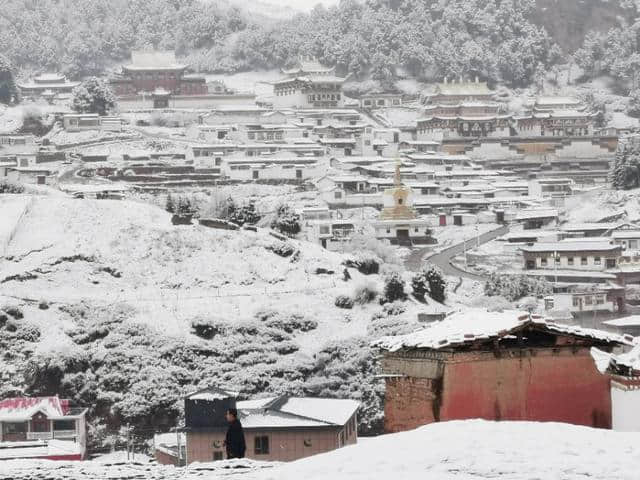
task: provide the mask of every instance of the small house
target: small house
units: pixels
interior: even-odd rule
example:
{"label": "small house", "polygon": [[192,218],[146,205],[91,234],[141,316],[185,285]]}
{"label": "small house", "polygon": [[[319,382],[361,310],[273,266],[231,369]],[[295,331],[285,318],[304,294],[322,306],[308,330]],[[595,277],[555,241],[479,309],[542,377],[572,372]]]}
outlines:
{"label": "small house", "polygon": [[0,401],[0,460],[20,458],[31,459],[67,460],[81,460],[85,458],[87,441],[86,426],[86,408],[73,406],[69,400],[56,397],[21,397],[7,398]]}
{"label": "small house", "polygon": [[224,442],[227,425],[224,413],[230,408],[237,408],[244,431],[247,448],[246,458],[267,461],[292,461],[357,443],[357,411],[360,403],[352,400],[279,396],[239,401],[236,393],[216,388],[210,388],[193,393],[185,398],[185,426],[183,430],[186,436],[186,463],[218,461],[226,458]]}

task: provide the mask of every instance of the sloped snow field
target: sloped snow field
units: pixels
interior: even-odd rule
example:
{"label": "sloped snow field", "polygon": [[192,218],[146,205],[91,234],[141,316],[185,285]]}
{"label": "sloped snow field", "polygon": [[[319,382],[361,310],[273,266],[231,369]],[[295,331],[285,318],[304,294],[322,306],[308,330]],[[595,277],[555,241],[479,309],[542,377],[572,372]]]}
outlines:
{"label": "sloped snow field", "polygon": [[54,480],[78,480],[104,478],[133,479],[190,479],[305,480],[416,480],[423,479],[446,480],[475,480],[494,479],[519,480],[637,480],[640,461],[640,434],[615,432],[555,423],[511,422],[493,422],[471,420],[433,424],[413,431],[361,440],[359,444],[294,462],[269,466],[263,463],[236,461],[194,465],[186,469],[148,465],[107,465],[94,462],[70,463],[12,461],[0,465],[0,480],[29,480],[39,478]]}

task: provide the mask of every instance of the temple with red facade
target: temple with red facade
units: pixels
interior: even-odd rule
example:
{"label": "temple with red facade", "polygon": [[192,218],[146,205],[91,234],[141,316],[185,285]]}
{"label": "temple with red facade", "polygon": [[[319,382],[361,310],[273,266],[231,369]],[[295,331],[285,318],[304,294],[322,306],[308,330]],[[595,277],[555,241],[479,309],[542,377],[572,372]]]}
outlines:
{"label": "temple with red facade", "polygon": [[632,346],[632,338],[602,331],[558,324],[524,312],[487,312],[480,309],[457,313],[418,332],[402,336],[384,338],[374,343],[384,351],[383,370],[386,383],[385,402],[385,432],[399,432],[434,422],[479,418],[489,420],[553,421],[604,428],[612,428],[612,408],[609,378],[596,369],[589,350],[594,346],[604,352],[611,352],[614,348]]}
{"label": "temple with red facade", "polygon": [[114,92],[118,96],[129,96],[141,93],[152,93],[156,91],[165,91],[175,95],[206,95],[208,91],[206,79],[201,76],[185,74],[189,65],[178,63],[174,51],[132,51],[131,56],[131,63],[122,66],[122,72],[117,76],[111,79],[110,83]]}

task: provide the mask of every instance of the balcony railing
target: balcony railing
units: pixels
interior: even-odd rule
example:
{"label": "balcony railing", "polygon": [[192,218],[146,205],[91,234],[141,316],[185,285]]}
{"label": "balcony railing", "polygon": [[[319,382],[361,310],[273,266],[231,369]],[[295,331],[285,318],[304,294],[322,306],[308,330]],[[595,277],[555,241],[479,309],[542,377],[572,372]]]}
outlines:
{"label": "balcony railing", "polygon": [[65,439],[73,438],[77,435],[75,430],[54,430],[56,431],[42,432],[27,432],[27,440],[40,440],[61,439]]}

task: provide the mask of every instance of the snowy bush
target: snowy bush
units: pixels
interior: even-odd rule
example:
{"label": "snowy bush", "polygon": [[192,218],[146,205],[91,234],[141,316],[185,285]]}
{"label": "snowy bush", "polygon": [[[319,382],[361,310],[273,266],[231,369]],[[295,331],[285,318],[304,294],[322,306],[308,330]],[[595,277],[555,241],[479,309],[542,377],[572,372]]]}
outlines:
{"label": "snowy bush", "polygon": [[420,300],[424,300],[425,296],[428,295],[434,300],[441,303],[445,301],[445,295],[446,283],[442,273],[435,265],[428,265],[412,277],[412,288],[414,296]]}
{"label": "snowy bush", "polygon": [[356,287],[354,292],[353,297],[354,302],[363,305],[372,302],[378,296],[378,292],[375,284],[371,282],[367,282]]}
{"label": "snowy bush", "polygon": [[271,224],[271,228],[272,228],[288,236],[293,237],[301,231],[300,220],[299,214],[295,213],[291,208],[286,205],[282,205],[277,208],[275,217]]}
{"label": "snowy bush", "polygon": [[24,318],[24,315],[22,310],[17,306],[9,305],[4,305],[0,310],[4,311],[7,314],[15,319],[21,320],[20,319]]}
{"label": "snowy bush", "polygon": [[227,324],[219,320],[200,317],[196,317],[191,322],[191,331],[200,338],[207,339],[211,339],[218,335],[224,334],[227,330]]}
{"label": "snowy bush", "polygon": [[394,302],[397,300],[405,300],[406,296],[404,289],[405,283],[400,273],[398,272],[391,272],[385,276],[384,283],[384,289],[383,293],[384,295],[383,302]]}
{"label": "snowy bush", "polygon": [[268,327],[281,330],[290,334],[296,332],[307,332],[316,329],[318,325],[315,320],[305,318],[304,314],[294,313],[285,313],[274,310],[264,310],[256,313],[255,317],[262,322]]}
{"label": "snowy bush", "polygon": [[4,181],[0,181],[0,194],[19,194],[24,193],[25,189],[23,185],[3,180]]}
{"label": "snowy bush", "polygon": [[392,303],[388,303],[383,306],[383,312],[388,316],[398,316],[406,311],[406,307],[401,301],[396,301]]}
{"label": "snowy bush", "polygon": [[397,255],[397,250],[388,243],[378,240],[370,235],[355,233],[352,237],[350,241],[345,244],[345,252],[353,252],[358,254],[358,258],[368,257],[373,258],[379,263],[386,263],[399,265],[401,262]]}
{"label": "snowy bush", "polygon": [[385,336],[390,336],[407,334],[422,328],[422,325],[416,319],[412,320],[407,319],[405,315],[389,315],[384,312],[378,312],[372,316],[371,321],[367,327],[367,333],[373,338],[379,338]]}
{"label": "snowy bush", "polygon": [[527,296],[541,297],[552,293],[552,285],[547,280],[521,275],[511,275],[494,273],[490,276],[485,285],[485,295],[490,296],[501,296],[505,298],[509,301],[514,301]]}
{"label": "snowy bush", "polygon": [[291,245],[285,242],[275,242],[268,245],[264,248],[284,258],[289,257],[295,253],[295,248]]}
{"label": "snowy bush", "polygon": [[377,257],[367,256],[361,256],[355,259],[349,259],[344,262],[345,266],[358,269],[357,270],[364,275],[379,274],[380,262]]}
{"label": "snowy bush", "polygon": [[354,301],[349,296],[345,295],[338,295],[336,298],[334,303],[336,307],[345,309],[349,309],[353,308],[354,304]]}

